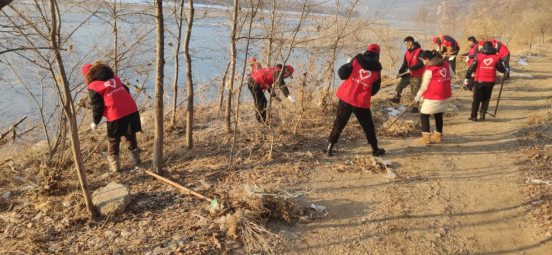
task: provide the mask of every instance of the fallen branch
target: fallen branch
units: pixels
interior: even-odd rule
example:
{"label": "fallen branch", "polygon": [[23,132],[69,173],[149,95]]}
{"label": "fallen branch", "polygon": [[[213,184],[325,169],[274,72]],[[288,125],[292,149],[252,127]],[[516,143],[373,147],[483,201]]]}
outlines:
{"label": "fallen branch", "polygon": [[156,174],[150,171],[146,170],[144,170],[145,173],[158,179],[171,185],[184,191],[197,197],[205,200],[211,203],[215,201],[214,200],[204,196],[185,187],[181,185],[166,178]]}
{"label": "fallen branch", "polygon": [[1,134],[0,135],[0,140],[1,140],[6,137],[9,133],[13,132],[14,134],[14,139],[15,137],[15,128],[27,118],[27,116],[25,116],[19,120],[15,123],[11,125],[11,127],[6,130],[6,131]]}

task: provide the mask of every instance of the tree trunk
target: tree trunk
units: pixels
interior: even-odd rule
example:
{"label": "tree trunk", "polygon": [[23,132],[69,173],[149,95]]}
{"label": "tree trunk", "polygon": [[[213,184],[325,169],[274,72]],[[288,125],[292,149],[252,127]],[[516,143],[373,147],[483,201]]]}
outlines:
{"label": "tree trunk", "polygon": [[234,0],[233,7],[233,20],[231,38],[230,42],[231,44],[231,57],[230,84],[228,89],[227,100],[227,104],[225,120],[226,124],[226,130],[229,134],[231,131],[231,111],[233,91],[234,80],[235,76],[236,58],[237,53],[236,52],[236,34],[238,19],[238,9],[240,8],[238,4],[239,0]]}
{"label": "tree trunk", "polygon": [[270,35],[268,41],[268,45],[267,60],[266,67],[270,67],[272,65],[271,60],[272,62],[273,46],[274,29],[275,23],[276,1],[277,0],[274,0],[272,1],[271,12],[271,22]]}
{"label": "tree trunk", "polygon": [[189,13],[188,15],[186,33],[184,43],[184,54],[186,62],[187,84],[188,95],[187,108],[187,122],[186,135],[187,147],[192,150],[193,147],[193,122],[194,100],[194,96],[192,74],[192,63],[191,58],[189,52],[189,46],[192,29],[193,24],[194,14],[193,0],[188,0],[189,8]]}
{"label": "tree trunk", "polygon": [[58,41],[59,31],[58,27],[60,27],[57,22],[59,17],[58,18],[56,10],[57,6],[54,0],[50,0],[50,13],[51,17],[50,40],[50,44],[54,52],[55,61],[58,69],[59,69],[59,79],[62,86],[63,95],[62,102],[64,111],[69,123],[70,139],[72,147],[72,151],[80,184],[85,200],[86,207],[93,217],[96,213],[91,198],[84,168],[78,135],[78,130],[74,106],[69,83],[60,52],[58,49],[59,45]]}
{"label": "tree trunk", "polygon": [[223,104],[224,98],[224,92],[226,84],[227,75],[229,67],[230,67],[231,61],[229,61],[224,72],[220,87],[219,94],[219,111],[222,111]]}
{"label": "tree trunk", "polygon": [[173,87],[174,94],[173,101],[172,126],[175,127],[176,125],[177,104],[178,93],[178,89],[179,67],[179,52],[181,43],[181,39],[183,19],[183,14],[184,4],[185,0],[181,0],[180,12],[179,17],[177,21],[178,30],[177,41],[178,39],[177,44],[175,50],[174,57],[175,55],[175,71]]}
{"label": "tree trunk", "polygon": [[0,0],[0,10],[4,7],[11,3],[13,0]]}
{"label": "tree trunk", "polygon": [[155,10],[157,34],[157,53],[156,73],[154,109],[155,114],[154,141],[154,148],[152,164],[152,170],[161,175],[163,174],[163,147],[164,125],[163,100],[164,90],[163,86],[164,74],[164,30],[163,7],[163,0],[155,0]]}
{"label": "tree trunk", "polygon": [[114,0],[113,3],[113,24],[114,44],[114,59],[113,70],[115,75],[117,75],[118,65],[118,39],[117,20],[117,0]]}

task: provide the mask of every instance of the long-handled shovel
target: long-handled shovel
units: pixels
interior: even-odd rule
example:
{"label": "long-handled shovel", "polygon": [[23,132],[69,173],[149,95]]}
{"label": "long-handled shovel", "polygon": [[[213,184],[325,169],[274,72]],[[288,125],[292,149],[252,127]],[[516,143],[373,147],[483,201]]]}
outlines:
{"label": "long-handled shovel", "polygon": [[416,101],[412,102],[396,119],[389,125],[385,128],[386,130],[386,131],[398,121],[409,109],[413,107],[416,102]]}
{"label": "long-handled shovel", "polygon": [[497,102],[495,109],[494,114],[488,113],[488,112],[486,113],[493,117],[496,117],[497,113],[500,100],[505,80],[505,75],[506,74],[502,75],[502,81],[498,97]]}
{"label": "long-handled shovel", "polygon": [[399,73],[398,77],[387,79],[387,80],[382,82],[381,84],[382,88],[384,84],[385,85],[390,82],[395,81],[405,75],[409,73],[407,72],[404,73],[400,74]]}

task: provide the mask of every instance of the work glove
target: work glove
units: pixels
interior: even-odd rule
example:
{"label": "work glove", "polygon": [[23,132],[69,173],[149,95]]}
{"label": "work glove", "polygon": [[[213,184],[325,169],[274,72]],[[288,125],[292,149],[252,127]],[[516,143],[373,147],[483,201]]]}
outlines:
{"label": "work glove", "polygon": [[419,102],[421,100],[421,96],[416,96],[414,100],[416,101],[414,102]]}
{"label": "work glove", "polygon": [[451,57],[450,56],[449,61],[453,61],[455,58],[456,57]]}
{"label": "work glove", "polygon": [[412,71],[409,69],[407,69],[405,73],[405,75],[408,74],[410,74]]}
{"label": "work glove", "polygon": [[464,79],[464,85],[468,85],[469,81],[469,79]]}
{"label": "work glove", "polygon": [[93,121],[93,124],[92,122],[90,126],[92,130],[96,130],[98,125],[97,126]]}
{"label": "work glove", "polygon": [[296,102],[294,98],[290,95],[289,94],[287,98],[291,101],[291,103],[295,104]]}
{"label": "work glove", "polygon": [[352,59],[350,56],[347,61],[347,63],[349,63],[353,60]]}
{"label": "work glove", "polygon": [[471,58],[467,57],[465,61],[466,63],[470,61],[468,60]]}

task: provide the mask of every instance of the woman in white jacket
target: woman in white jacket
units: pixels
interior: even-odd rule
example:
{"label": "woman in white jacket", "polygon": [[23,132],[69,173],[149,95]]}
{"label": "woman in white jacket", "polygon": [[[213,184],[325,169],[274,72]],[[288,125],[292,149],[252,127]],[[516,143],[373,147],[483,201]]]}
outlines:
{"label": "woman in white jacket", "polygon": [[[425,68],[422,80],[422,85],[415,98],[417,102],[422,101],[421,111],[422,137],[416,140],[416,142],[428,145],[432,142],[441,142],[443,130],[443,115],[448,109],[449,104],[452,98],[451,90],[451,79],[454,78],[454,74],[448,62],[445,61],[438,52],[426,50],[422,54],[422,61],[424,62]],[[434,116],[436,128],[434,135],[430,135],[430,123],[429,119],[432,114]]]}

